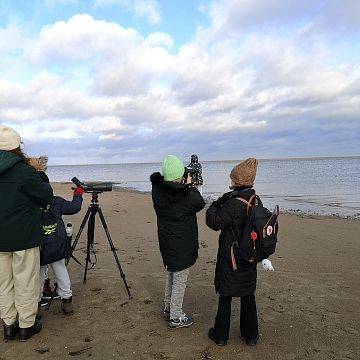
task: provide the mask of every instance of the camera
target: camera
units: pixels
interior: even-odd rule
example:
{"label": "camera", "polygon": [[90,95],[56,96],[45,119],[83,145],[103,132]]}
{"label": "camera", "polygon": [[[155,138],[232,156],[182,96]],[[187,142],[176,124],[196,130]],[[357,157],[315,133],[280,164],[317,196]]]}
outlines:
{"label": "camera", "polygon": [[72,178],[72,182],[77,186],[82,188],[86,193],[98,193],[112,191],[113,189],[112,183],[100,182],[102,183],[83,183],[78,179],[76,177]]}
{"label": "camera", "polygon": [[190,174],[190,177],[197,172],[197,170],[189,167],[185,167],[185,171],[183,177],[186,181],[188,177]]}

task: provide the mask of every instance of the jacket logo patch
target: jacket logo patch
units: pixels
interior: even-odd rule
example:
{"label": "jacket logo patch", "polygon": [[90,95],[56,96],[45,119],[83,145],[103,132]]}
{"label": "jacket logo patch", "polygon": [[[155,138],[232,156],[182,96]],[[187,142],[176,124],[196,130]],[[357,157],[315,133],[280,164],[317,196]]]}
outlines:
{"label": "jacket logo patch", "polygon": [[267,235],[270,236],[273,232],[273,227],[269,225],[266,230]]}
{"label": "jacket logo patch", "polygon": [[57,225],[58,225],[56,222],[55,224],[43,226],[43,228],[45,235],[51,235],[55,233],[57,229]]}

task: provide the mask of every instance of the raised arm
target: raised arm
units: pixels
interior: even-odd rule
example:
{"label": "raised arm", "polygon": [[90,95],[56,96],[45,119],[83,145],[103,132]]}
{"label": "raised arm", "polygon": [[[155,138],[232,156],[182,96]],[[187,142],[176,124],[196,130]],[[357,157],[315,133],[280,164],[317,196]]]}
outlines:
{"label": "raised arm", "polygon": [[68,201],[64,199],[60,198],[61,200],[61,215],[73,215],[78,213],[81,209],[83,200],[82,195],[83,195],[83,191],[81,188],[77,188],[74,192],[74,193],[72,201]]}
{"label": "raised arm", "polygon": [[205,202],[199,191],[194,187],[190,187],[189,192],[187,196],[187,200],[185,204],[185,210],[188,216],[189,215],[195,214],[198,212],[202,210],[205,206]]}
{"label": "raised arm", "polygon": [[223,229],[227,228],[232,225],[233,221],[233,207],[229,201],[220,206],[218,202],[214,201],[210,206],[206,212],[206,223],[208,227],[215,231],[223,230]]}

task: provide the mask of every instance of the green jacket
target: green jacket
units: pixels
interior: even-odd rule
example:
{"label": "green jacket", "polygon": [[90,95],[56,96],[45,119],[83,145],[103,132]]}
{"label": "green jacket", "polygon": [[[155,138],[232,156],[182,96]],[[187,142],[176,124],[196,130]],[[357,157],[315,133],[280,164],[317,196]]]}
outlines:
{"label": "green jacket", "polygon": [[42,182],[36,171],[25,163],[20,157],[10,152],[0,150],[0,252],[12,252],[24,250],[36,247],[40,245],[44,236],[41,223],[41,212],[40,207],[46,207],[52,203],[53,199],[53,192],[50,185]]}

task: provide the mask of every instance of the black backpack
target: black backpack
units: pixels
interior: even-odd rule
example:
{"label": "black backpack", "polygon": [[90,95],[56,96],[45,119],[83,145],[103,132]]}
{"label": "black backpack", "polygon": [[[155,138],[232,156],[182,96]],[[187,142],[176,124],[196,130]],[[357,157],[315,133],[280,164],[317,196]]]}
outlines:
{"label": "black backpack", "polygon": [[237,270],[237,264],[241,261],[256,264],[264,259],[266,259],[275,252],[277,241],[277,236],[279,228],[278,219],[279,211],[279,207],[277,204],[273,212],[264,207],[259,197],[254,194],[249,201],[241,198],[235,198],[247,205],[247,215],[243,231],[240,240],[237,240],[233,228],[231,228],[234,238],[231,248],[231,262],[233,270]]}
{"label": "black backpack", "polygon": [[56,216],[51,209],[45,210],[42,215],[42,223],[44,234],[44,240],[41,245],[40,254],[40,265],[42,266],[56,262],[63,259],[67,259],[70,255],[71,239],[67,236],[64,222],[61,218]]}

